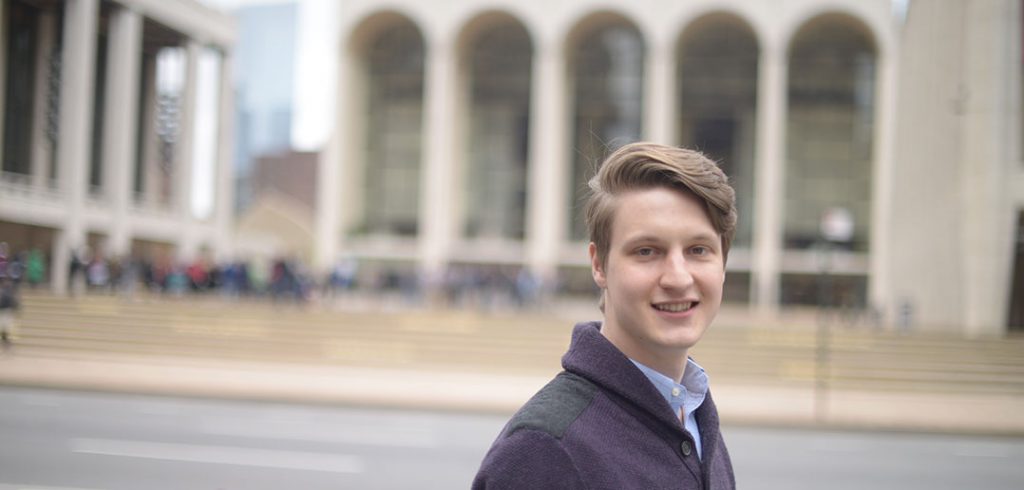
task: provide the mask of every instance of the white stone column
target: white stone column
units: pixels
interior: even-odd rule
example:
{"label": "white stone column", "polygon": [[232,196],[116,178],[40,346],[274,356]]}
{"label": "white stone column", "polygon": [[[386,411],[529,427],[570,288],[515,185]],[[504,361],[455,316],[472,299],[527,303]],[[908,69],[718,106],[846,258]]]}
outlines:
{"label": "white stone column", "polygon": [[672,56],[673,52],[670,42],[658,41],[647,48],[644,70],[646,84],[644,98],[644,123],[643,132],[645,139],[664,144],[675,144],[676,140],[673,115],[677,112],[677,104],[674,88],[676,75]]}
{"label": "white stone column", "polygon": [[[66,294],[75,292],[69,283],[70,262],[73,250],[80,245],[72,245],[68,238],[68,233],[65,228],[56,229],[54,234],[50,252],[51,262],[49,268],[50,282],[52,290],[58,294]],[[84,244],[84,237],[81,241]]]}
{"label": "white stone column", "polygon": [[51,11],[45,11],[40,16],[38,28],[35,75],[35,89],[33,105],[33,129],[31,133],[32,142],[31,159],[31,183],[34,188],[42,188],[48,184],[49,166],[54,149],[47,138],[47,112],[49,103],[51,58],[56,36],[56,15]]}
{"label": "white stone column", "polygon": [[1012,238],[1015,222],[1007,192],[1010,161],[1010,138],[1020,137],[1009,133],[1011,91],[1021,89],[1010,85],[1011,70],[1020,70],[1020,59],[1014,59],[1008,44],[1021,41],[1010,37],[1013,22],[1019,22],[1020,14],[1011,1],[990,1],[986,2],[970,2],[966,8],[964,64],[964,82],[969,96],[966,100],[963,117],[963,152],[960,159],[964,226],[961,239],[964,260],[965,280],[963,286],[966,310],[963,318],[967,335],[995,335],[1005,331],[1009,303],[1010,277],[1014,242]]}
{"label": "white stone column", "polygon": [[447,39],[429,39],[428,44],[425,89],[423,134],[424,156],[420,202],[420,265],[427,274],[437,274],[443,271],[448,261],[454,235],[456,193],[461,189],[455,183],[457,160],[462,154],[456,146],[456,137],[460,122],[455,114],[455,92],[457,88],[456,64],[451,42]]}
{"label": "white stone column", "polygon": [[218,135],[215,165],[214,206],[213,217],[216,230],[215,258],[221,261],[234,258],[234,165],[234,120],[235,116],[232,59],[231,51],[221,51],[218,97],[217,126]]}
{"label": "white stone column", "polygon": [[533,274],[542,278],[554,278],[557,271],[560,247],[566,236],[568,215],[567,202],[569,160],[567,131],[568,127],[567,110],[566,69],[563,53],[556,41],[539,41],[533,60],[533,71],[531,93],[529,167],[529,183],[527,207],[527,264]]}
{"label": "white stone column", "polygon": [[110,224],[108,252],[115,255],[128,254],[131,242],[128,215],[131,199],[132,177],[133,164],[136,151],[136,135],[138,95],[142,34],[142,16],[124,6],[113,9],[109,19],[108,59],[105,94],[106,104],[105,112],[106,116],[103,134],[104,153],[108,171],[104,172],[104,188],[110,191],[113,216]]}
{"label": "white stone column", "polygon": [[869,250],[869,271],[868,292],[869,306],[877,308],[886,313],[893,307],[891,273],[893,266],[890,261],[892,254],[892,227],[893,185],[894,139],[897,113],[896,94],[898,90],[898,36],[894,36],[881,50],[878,62],[875,124],[873,136],[872,175],[871,242]]}
{"label": "white stone column", "polygon": [[67,292],[67,266],[72,248],[79,248],[86,244],[86,229],[83,212],[87,190],[90,152],[94,77],[97,22],[98,0],[68,0],[65,4],[60,102],[59,131],[57,157],[60,186],[65,197],[66,218],[60,232],[62,245],[55,253],[52,271],[52,278],[55,291],[59,293]]}
{"label": "white stone column", "polygon": [[[340,150],[338,141],[340,129],[337,122],[333,133],[329,137],[326,146],[318,157],[316,189],[317,194],[315,219],[313,265],[314,270],[322,272],[326,271],[336,260],[340,245],[340,193],[342,189],[342,182],[340,178],[340,160],[337,156]],[[339,91],[339,98],[343,98],[343,93]],[[338,119],[345,117],[339,114]]]}
{"label": "white stone column", "polygon": [[182,260],[192,260],[199,247],[199,240],[191,207],[191,202],[193,193],[192,170],[194,155],[194,130],[196,115],[197,71],[201,47],[194,39],[186,42],[184,84],[182,89],[179,125],[173,172],[174,203],[173,208],[181,229],[177,239],[177,259]]}
{"label": "white stone column", "polygon": [[785,55],[780,46],[767,43],[762,48],[758,68],[757,118],[754,183],[755,205],[755,217],[753,233],[752,282],[751,281],[753,304],[760,313],[774,314],[778,311],[781,279],[780,275],[783,235],[783,224],[782,217],[786,129],[787,79]]}
{"label": "white stone column", "polygon": [[322,273],[326,272],[335,262],[341,246],[342,220],[341,212],[342,196],[346,189],[354,187],[342,177],[342,166],[352,165],[355,148],[363,148],[364,142],[354,140],[351,135],[352,129],[351,124],[353,113],[357,111],[353,95],[355,88],[351,82],[356,61],[348,48],[338,49],[339,62],[337,66],[336,86],[335,113],[331,119],[334,123],[334,128],[329,134],[326,145],[318,159],[317,182],[317,206],[315,216],[314,269]]}

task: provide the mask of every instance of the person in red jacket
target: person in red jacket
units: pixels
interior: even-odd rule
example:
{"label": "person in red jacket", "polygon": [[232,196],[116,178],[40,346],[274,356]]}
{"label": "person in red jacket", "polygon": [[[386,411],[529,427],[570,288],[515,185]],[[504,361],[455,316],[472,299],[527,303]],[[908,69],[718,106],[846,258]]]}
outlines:
{"label": "person in red jacket", "polygon": [[562,360],[563,370],[515,414],[488,451],[473,483],[473,489],[735,489],[735,479],[705,372],[688,354],[713,322],[721,303],[726,261],[736,225],[735,193],[717,165],[699,152],[650,143],[630,143],[608,156],[591,183],[585,215],[590,240],[589,251],[593,278],[601,290],[602,321],[576,325],[569,350]]}

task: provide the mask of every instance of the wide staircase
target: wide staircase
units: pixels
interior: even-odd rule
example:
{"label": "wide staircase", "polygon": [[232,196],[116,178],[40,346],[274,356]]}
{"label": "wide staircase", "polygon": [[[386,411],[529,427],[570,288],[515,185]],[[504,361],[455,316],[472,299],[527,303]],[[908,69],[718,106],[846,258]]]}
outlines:
{"label": "wide staircase", "polygon": [[[571,335],[571,315],[564,308],[550,308],[547,312],[495,311],[414,308],[380,302],[296,304],[292,302],[195,296],[173,297],[143,294],[130,298],[96,293],[70,299],[27,290],[23,295],[16,348],[30,355],[66,356],[147,355],[164,358],[207,359],[508,374],[545,375],[556,371]],[[840,389],[1007,394],[1024,397],[1024,337],[968,339],[959,336],[917,333],[898,334],[890,330],[830,326],[827,331],[809,321],[761,323],[756,327],[742,315],[730,315],[727,308],[692,354],[720,382],[809,385],[817,383]]]}

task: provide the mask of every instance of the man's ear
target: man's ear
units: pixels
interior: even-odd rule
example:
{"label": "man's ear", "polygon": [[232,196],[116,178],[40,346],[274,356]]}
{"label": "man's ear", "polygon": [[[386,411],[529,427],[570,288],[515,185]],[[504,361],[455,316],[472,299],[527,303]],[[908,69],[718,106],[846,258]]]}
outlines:
{"label": "man's ear", "polygon": [[596,245],[592,242],[589,245],[588,250],[590,258],[592,271],[592,276],[595,282],[601,289],[605,289],[607,284],[604,268],[604,264],[602,264],[598,254]]}

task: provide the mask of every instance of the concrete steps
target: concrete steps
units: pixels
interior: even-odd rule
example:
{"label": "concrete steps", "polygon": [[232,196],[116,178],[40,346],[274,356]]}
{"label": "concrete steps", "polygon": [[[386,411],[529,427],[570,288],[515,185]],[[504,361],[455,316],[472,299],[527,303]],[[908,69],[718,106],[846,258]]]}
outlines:
{"label": "concrete steps", "polygon": [[[84,352],[99,355],[124,353],[247,361],[533,375],[554,372],[568,343],[572,324],[555,314],[401,310],[379,312],[335,309],[328,306],[228,300],[220,298],[171,298],[143,295],[132,300],[100,294],[71,299],[26,291],[19,323],[21,346],[60,352]],[[827,369],[820,371],[816,362],[820,352],[816,330],[802,326],[773,326],[753,328],[731,323],[714,327],[692,353],[716,381],[768,384],[810,385],[823,373],[828,387],[870,390],[1009,394],[1024,397],[1024,338],[972,339],[938,335],[899,335],[888,332],[836,328],[827,336]]]}

